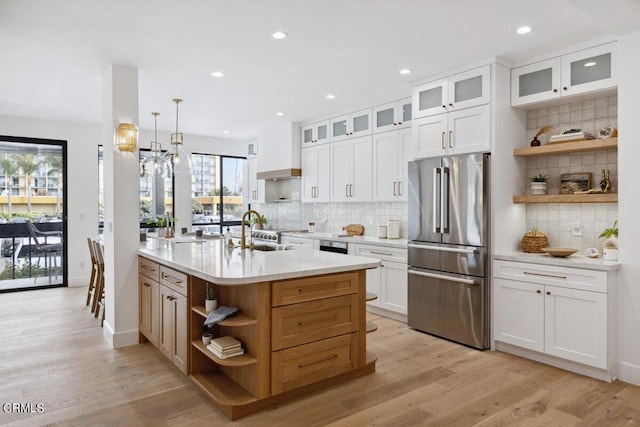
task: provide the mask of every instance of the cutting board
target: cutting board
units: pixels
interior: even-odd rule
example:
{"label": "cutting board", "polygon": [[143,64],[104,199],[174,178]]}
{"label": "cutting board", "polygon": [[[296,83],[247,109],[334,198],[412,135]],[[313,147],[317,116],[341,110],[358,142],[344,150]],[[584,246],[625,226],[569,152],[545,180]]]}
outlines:
{"label": "cutting board", "polygon": [[345,231],[350,235],[363,235],[364,231],[364,226],[360,224],[350,224],[341,228]]}

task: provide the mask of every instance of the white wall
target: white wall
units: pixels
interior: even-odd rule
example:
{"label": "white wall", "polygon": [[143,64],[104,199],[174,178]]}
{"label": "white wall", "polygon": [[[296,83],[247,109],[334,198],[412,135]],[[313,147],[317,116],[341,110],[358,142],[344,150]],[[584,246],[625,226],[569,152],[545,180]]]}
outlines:
{"label": "white wall", "polygon": [[[0,116],[0,134],[11,136],[66,140],[68,160],[67,183],[65,194],[67,198],[69,286],[83,286],[88,284],[91,268],[86,239],[88,237],[96,238],[98,234],[98,202],[97,198],[98,186],[98,146],[102,140],[102,126],[98,123],[88,123],[53,121],[24,117]],[[191,152],[219,154],[234,156],[246,156],[247,142],[195,135],[184,134],[185,148]],[[148,148],[153,136],[153,130],[140,130],[139,147]],[[187,220],[190,226],[191,214],[189,201],[189,205],[176,207],[176,217]],[[159,141],[169,141],[169,133],[158,133]],[[168,149],[171,145],[164,143],[163,148]],[[182,207],[188,213],[180,212]]]}
{"label": "white wall", "polygon": [[640,183],[640,169],[637,164],[640,157],[640,145],[637,140],[638,122],[640,115],[640,86],[637,79],[640,74],[640,31],[619,37],[618,50],[618,101],[619,145],[618,150],[619,202],[618,206],[620,235],[619,259],[623,265],[618,275],[618,326],[619,378],[625,381],[640,385],[640,333],[638,327],[640,323],[640,246],[638,242],[640,235],[640,222],[637,217],[640,207],[640,198],[638,198],[638,183]]}

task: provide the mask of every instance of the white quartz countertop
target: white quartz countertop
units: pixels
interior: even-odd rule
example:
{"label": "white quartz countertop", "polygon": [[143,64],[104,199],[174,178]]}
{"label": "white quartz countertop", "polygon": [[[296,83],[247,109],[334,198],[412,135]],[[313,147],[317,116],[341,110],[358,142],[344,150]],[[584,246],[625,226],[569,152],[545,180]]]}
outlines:
{"label": "white quartz countertop", "polygon": [[390,247],[402,248],[407,249],[408,239],[386,239],[369,236],[360,236],[338,237],[338,233],[314,232],[315,233],[303,232],[285,232],[282,236],[286,236],[322,240],[329,240],[346,242],[350,243],[369,244]]}
{"label": "white quartz countertop", "polygon": [[195,243],[176,243],[154,239],[141,243],[138,253],[147,258],[180,271],[220,285],[236,285],[335,273],[379,267],[380,262],[369,258],[324,252],[307,249],[265,252],[254,250],[235,248],[227,248],[222,240],[213,240]]}
{"label": "white quartz countertop", "polygon": [[516,251],[508,252],[497,253],[493,255],[493,260],[502,260],[522,262],[546,265],[560,266],[578,268],[584,268],[593,270],[610,271],[619,269],[621,264],[617,261],[606,261],[601,258],[590,258],[579,252],[563,258],[559,257],[554,257],[547,254],[541,254],[527,253]]}

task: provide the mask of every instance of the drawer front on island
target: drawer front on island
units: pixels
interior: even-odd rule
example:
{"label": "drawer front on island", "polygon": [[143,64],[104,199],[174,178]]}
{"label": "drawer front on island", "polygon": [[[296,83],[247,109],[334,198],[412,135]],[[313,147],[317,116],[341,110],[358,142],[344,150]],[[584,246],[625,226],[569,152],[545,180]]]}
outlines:
{"label": "drawer front on island", "polygon": [[273,308],[272,313],[272,350],[277,350],[357,331],[358,307],[358,296],[354,294],[285,306]]}
{"label": "drawer front on island", "polygon": [[354,294],[358,292],[358,277],[356,273],[346,273],[324,276],[319,276],[308,278],[283,281],[273,283],[272,292],[272,304],[274,307],[291,304],[350,294]]}
{"label": "drawer front on island", "polygon": [[160,284],[168,287],[182,294],[182,295],[186,295],[187,289],[187,275],[183,273],[179,272],[167,267],[160,265]]}
{"label": "drawer front on island", "polygon": [[356,334],[347,334],[279,351],[272,353],[272,393],[277,394],[348,372],[354,369],[354,360],[356,360],[357,346]]}
{"label": "drawer front on island", "polygon": [[139,274],[143,275],[156,282],[159,282],[160,278],[160,265],[143,257],[139,257]]}

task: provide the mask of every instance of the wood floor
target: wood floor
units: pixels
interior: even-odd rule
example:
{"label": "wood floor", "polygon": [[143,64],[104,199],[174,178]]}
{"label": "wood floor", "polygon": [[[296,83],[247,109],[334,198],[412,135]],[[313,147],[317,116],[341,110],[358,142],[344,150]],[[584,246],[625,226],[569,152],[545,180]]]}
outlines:
{"label": "wood floor", "polygon": [[[411,330],[401,323],[374,316],[379,329],[368,337],[368,349],[378,355],[377,373],[241,419],[231,423],[195,390],[190,381],[148,343],[115,350],[111,349],[103,337],[99,323],[84,305],[86,288],[56,288],[0,295],[0,404],[0,424],[32,426],[37,425],[105,426],[158,425],[317,426],[419,426],[423,425],[492,426],[500,425],[561,426],[569,425],[626,426],[640,425],[640,388],[620,382],[609,384],[501,353],[476,351]],[[43,412],[25,413],[7,412],[6,403],[43,404]]]}

